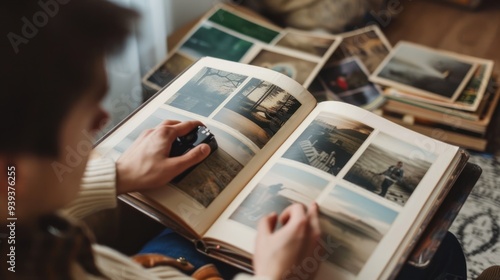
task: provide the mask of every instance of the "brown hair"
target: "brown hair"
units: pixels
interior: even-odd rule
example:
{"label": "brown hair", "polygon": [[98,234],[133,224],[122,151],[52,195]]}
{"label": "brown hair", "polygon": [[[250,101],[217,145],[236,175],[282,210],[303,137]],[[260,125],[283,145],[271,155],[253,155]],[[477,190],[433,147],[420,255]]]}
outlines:
{"label": "brown hair", "polygon": [[58,135],[62,121],[76,101],[81,97],[90,83],[96,62],[103,54],[116,51],[123,43],[127,36],[132,30],[132,22],[137,16],[136,12],[102,0],[1,0],[0,5],[1,54],[0,73],[2,89],[0,95],[0,153],[34,153],[39,155],[52,157],[58,154]]}

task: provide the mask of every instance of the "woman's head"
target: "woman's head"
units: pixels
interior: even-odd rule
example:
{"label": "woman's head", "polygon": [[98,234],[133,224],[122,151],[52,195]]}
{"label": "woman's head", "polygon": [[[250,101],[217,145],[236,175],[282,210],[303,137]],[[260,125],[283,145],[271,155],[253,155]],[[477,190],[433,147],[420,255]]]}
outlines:
{"label": "woman's head", "polygon": [[[105,67],[105,55],[118,49],[131,31],[132,20],[138,15],[134,12],[102,0],[50,0],[46,1],[6,0],[0,2],[0,16],[3,39],[1,54],[1,68],[2,86],[0,108],[0,165],[3,170],[10,166],[15,166],[16,188],[16,215],[28,219],[57,210],[66,205],[76,196],[92,145],[94,132],[106,117],[100,103],[107,90],[107,81]],[[7,173],[2,171],[0,175],[1,182],[6,182]],[[7,196],[6,189],[2,188],[0,195]]]}
{"label": "woman's head", "polygon": [[0,108],[0,132],[10,137],[0,137],[0,153],[34,153],[44,156],[54,156],[58,155],[57,139],[60,125],[76,101],[86,94],[91,86],[96,64],[107,53],[113,52],[120,47],[131,30],[131,21],[137,16],[135,12],[117,6],[106,1],[94,0],[50,0],[46,1],[7,0],[1,1],[0,18],[3,37],[0,66],[2,85]]}

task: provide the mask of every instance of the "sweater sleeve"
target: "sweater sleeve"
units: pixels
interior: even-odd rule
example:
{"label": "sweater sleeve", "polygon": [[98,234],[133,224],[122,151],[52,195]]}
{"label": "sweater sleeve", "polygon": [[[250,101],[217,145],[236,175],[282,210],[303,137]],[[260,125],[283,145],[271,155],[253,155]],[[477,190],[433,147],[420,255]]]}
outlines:
{"label": "sweater sleeve", "polygon": [[[132,279],[165,280],[195,280],[195,279],[170,266],[157,266],[153,268],[147,269],[144,268],[130,258],[111,248],[99,245],[92,245],[96,263],[102,273],[111,279]],[[258,277],[243,273],[239,273],[233,280],[272,280],[267,277]]]}
{"label": "sweater sleeve", "polygon": [[63,213],[73,218],[80,219],[98,211],[116,207],[117,203],[116,198],[116,168],[115,163],[112,159],[104,158],[90,160],[87,164],[86,170],[82,179],[81,187],[77,198],[68,205],[63,211]]}

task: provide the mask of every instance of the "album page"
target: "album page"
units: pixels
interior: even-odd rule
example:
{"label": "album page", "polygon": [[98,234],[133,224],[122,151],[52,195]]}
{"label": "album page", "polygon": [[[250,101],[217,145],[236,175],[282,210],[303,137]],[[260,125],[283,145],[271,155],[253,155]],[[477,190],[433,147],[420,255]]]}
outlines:
{"label": "album page", "polygon": [[438,206],[463,166],[462,152],[459,148],[408,130],[372,113],[349,104],[333,101],[326,101],[320,103],[274,154],[234,200],[204,236],[205,248],[214,252],[218,250],[237,253],[251,258],[254,249],[258,220],[272,212],[279,213],[294,202],[309,205],[315,201],[319,206],[324,254],[320,272],[333,279],[385,279],[398,263],[402,256],[409,253],[408,247],[414,243],[420,230]]}
{"label": "album page", "polygon": [[219,148],[181,180],[159,189],[126,195],[126,201],[132,204],[157,220],[164,221],[161,215],[165,215],[188,230],[192,238],[199,237],[211,225],[223,210],[274,152],[288,137],[316,105],[315,99],[297,82],[278,72],[265,68],[206,57],[199,60],[179,77],[166,87],[101,140],[95,148],[100,155],[117,159],[144,130],[153,128],[165,120],[198,120],[203,122],[215,137]]}

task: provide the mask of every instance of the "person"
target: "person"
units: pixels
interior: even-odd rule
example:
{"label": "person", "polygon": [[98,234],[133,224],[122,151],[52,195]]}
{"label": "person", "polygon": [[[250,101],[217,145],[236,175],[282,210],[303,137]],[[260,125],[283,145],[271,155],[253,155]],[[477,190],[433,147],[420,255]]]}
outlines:
{"label": "person", "polygon": [[[203,160],[209,153],[208,145],[201,145],[182,156],[171,158],[167,156],[173,141],[202,123],[198,121],[182,122],[167,119],[159,125],[142,133],[134,143],[116,162],[107,158],[91,158],[93,136],[106,120],[108,114],[99,106],[107,90],[105,56],[118,50],[132,30],[131,24],[137,17],[137,13],[103,0],[51,0],[47,1],[5,0],[0,3],[0,28],[2,32],[0,75],[2,82],[0,109],[0,167],[0,231],[8,230],[7,238],[0,238],[2,261],[0,265],[0,279],[191,279],[171,266],[164,266],[147,269],[112,248],[94,244],[88,229],[77,220],[98,210],[116,206],[116,194],[163,187],[173,178],[189,167]],[[263,218],[259,224],[253,261],[255,276],[242,274],[236,278],[280,279],[295,265],[311,254],[320,235],[317,206],[314,204],[307,208],[295,203],[279,215],[271,214]],[[278,230],[273,227],[279,222],[285,225]]]}
{"label": "person", "polygon": [[384,179],[382,183],[381,184],[381,190],[379,194],[381,197],[385,197],[386,194],[390,186],[391,186],[396,182],[401,182],[403,178],[404,174],[403,165],[402,161],[398,161],[396,165],[391,165],[388,169],[383,172],[378,174],[379,175],[384,175]]}

